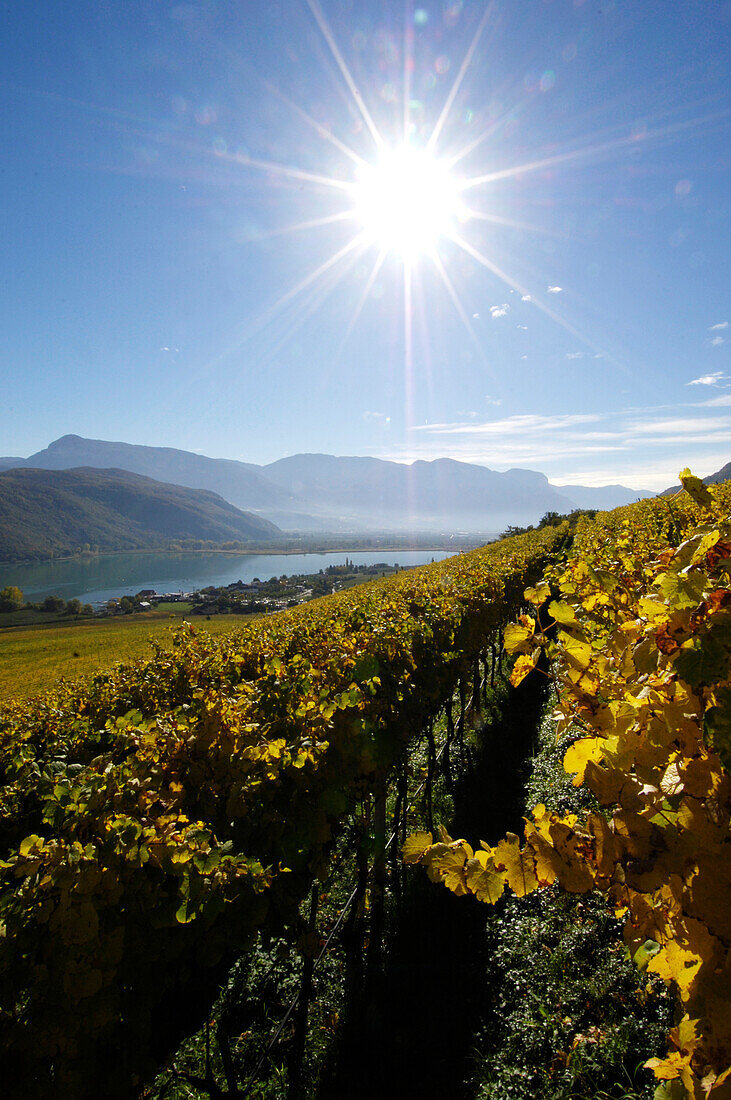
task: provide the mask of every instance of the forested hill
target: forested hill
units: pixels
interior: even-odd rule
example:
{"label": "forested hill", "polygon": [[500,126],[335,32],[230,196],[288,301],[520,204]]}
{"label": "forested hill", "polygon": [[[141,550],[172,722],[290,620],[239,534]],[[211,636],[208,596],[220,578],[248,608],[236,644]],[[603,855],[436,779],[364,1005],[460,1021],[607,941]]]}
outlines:
{"label": "forested hill", "polygon": [[239,542],[276,538],[282,532],[271,522],[236,508],[215,493],[168,484],[122,470],[84,468],[60,471],[20,468],[0,472],[0,560],[9,561],[66,556],[88,547],[102,552],[162,548],[174,540],[202,540],[216,543]]}

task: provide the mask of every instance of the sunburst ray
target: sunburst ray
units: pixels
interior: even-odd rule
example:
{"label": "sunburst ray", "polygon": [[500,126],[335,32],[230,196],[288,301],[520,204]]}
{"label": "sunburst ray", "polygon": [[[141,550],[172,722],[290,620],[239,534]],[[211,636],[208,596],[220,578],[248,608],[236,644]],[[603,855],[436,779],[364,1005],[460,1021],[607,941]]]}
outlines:
{"label": "sunburst ray", "polygon": [[465,75],[471,63],[476,49],[494,5],[492,0],[487,6],[456,76],[441,112],[429,138],[426,149],[431,152],[435,149],[443,128],[445,124]]}
{"label": "sunburst ray", "polygon": [[380,149],[383,144],[383,139],[370,114],[363,98],[338,47],[328,23],[317,0],[307,0],[308,5],[325,39],[366,125],[374,141],[376,147]]}

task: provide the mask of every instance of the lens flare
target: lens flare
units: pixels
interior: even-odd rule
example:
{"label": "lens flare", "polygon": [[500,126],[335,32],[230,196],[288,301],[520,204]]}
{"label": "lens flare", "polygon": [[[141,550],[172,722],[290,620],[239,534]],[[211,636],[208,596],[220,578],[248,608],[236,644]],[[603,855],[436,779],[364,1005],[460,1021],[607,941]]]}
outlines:
{"label": "lens flare", "polygon": [[395,251],[408,260],[431,253],[440,239],[452,235],[466,214],[460,196],[460,183],[445,164],[426,151],[403,146],[395,149],[382,151],[376,163],[360,165],[357,170],[353,197],[355,217],[361,223],[366,241],[384,252]]}

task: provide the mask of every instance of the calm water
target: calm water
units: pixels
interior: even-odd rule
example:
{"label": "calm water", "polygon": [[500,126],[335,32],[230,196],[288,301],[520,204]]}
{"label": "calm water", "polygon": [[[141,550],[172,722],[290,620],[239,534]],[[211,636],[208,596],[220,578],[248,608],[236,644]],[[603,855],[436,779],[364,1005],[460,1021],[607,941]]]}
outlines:
{"label": "calm water", "polygon": [[161,553],[117,554],[38,564],[0,566],[0,588],[14,584],[22,589],[26,600],[38,601],[51,594],[94,604],[125,595],[133,595],[143,589],[154,589],[157,593],[188,592],[208,586],[223,586],[239,580],[249,584],[255,577],[265,581],[274,576],[316,573],[330,565],[342,564],[348,558],[357,564],[396,563],[402,566],[414,566],[449,557],[449,551],[375,550],[377,551],[275,555],[189,553],[185,554]]}

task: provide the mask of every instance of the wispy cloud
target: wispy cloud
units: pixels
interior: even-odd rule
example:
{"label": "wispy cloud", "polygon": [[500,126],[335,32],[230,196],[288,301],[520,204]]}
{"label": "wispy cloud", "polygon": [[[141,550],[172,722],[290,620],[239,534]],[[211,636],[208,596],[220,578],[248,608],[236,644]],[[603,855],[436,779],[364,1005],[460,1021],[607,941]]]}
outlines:
{"label": "wispy cloud", "polygon": [[391,417],[382,412],[365,410],[363,413],[363,421],[368,422],[375,423],[383,425],[390,424]]}
{"label": "wispy cloud", "polygon": [[493,319],[502,317],[506,315],[510,308],[509,303],[503,303],[499,305],[493,305],[489,307],[490,313]]}
{"label": "wispy cloud", "polygon": [[687,383],[687,385],[696,385],[711,386],[716,385],[724,379],[724,371],[718,371],[709,374],[703,375]]}
{"label": "wispy cloud", "polygon": [[729,323],[728,321],[724,321],[712,325],[709,327],[709,331],[715,331],[727,329]]}
{"label": "wispy cloud", "polygon": [[722,345],[725,341],[723,337],[719,335],[712,338],[711,343],[712,346],[718,346]]}
{"label": "wispy cloud", "polygon": [[490,395],[485,395],[485,403],[489,406],[502,406],[502,399],[493,397]]}
{"label": "wispy cloud", "polygon": [[413,428],[410,444],[393,453],[380,455],[405,461],[446,456],[495,468],[522,467],[540,470],[553,480],[576,484],[609,484],[619,482],[634,488],[661,489],[677,481],[677,472],[686,465],[702,476],[722,467],[731,458],[731,392],[700,402],[625,409],[621,411],[561,414],[527,414],[426,424]]}
{"label": "wispy cloud", "polygon": [[723,394],[708,400],[702,403],[702,407],[712,407],[714,408],[731,406],[731,394]]}
{"label": "wispy cloud", "polygon": [[584,357],[584,353],[580,351],[573,351],[575,352],[570,352],[565,355],[566,359],[573,360],[580,359]]}
{"label": "wispy cloud", "polygon": [[562,292],[563,288],[559,286],[549,285],[547,288],[547,292],[553,294],[557,294]]}
{"label": "wispy cloud", "polygon": [[521,296],[521,301],[529,302],[532,301],[532,295],[528,294],[526,294]]}

